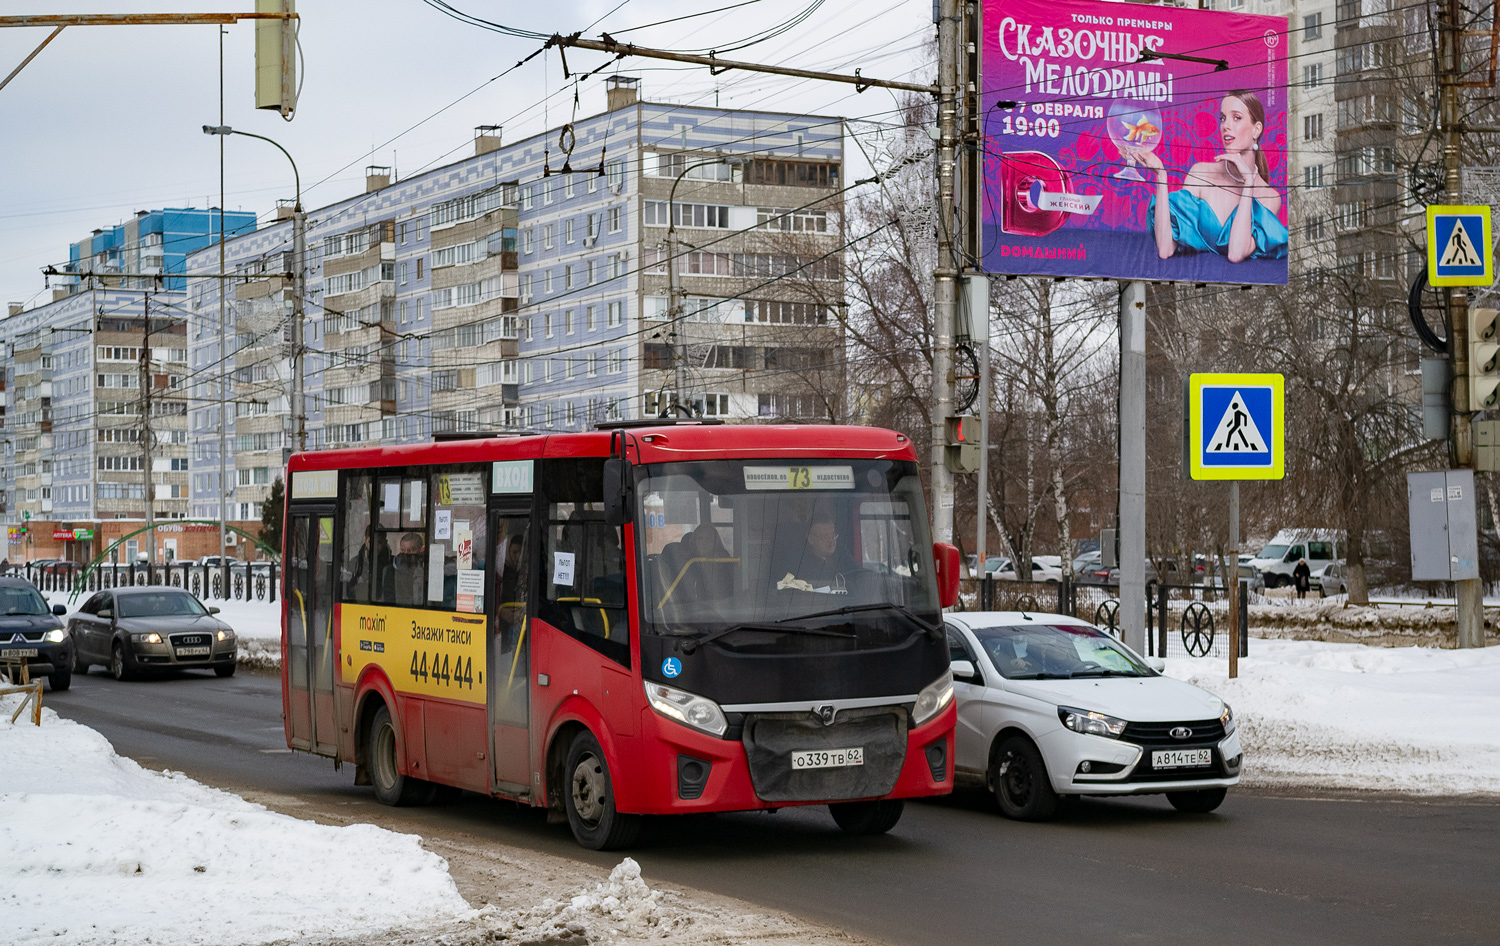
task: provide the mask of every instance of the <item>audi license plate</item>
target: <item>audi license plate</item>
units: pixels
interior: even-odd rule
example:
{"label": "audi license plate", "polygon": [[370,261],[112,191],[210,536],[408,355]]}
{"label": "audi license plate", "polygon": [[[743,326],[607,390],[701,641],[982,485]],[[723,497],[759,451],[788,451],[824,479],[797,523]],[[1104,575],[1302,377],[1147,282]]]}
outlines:
{"label": "audi license plate", "polygon": [[7,658],[16,658],[37,657],[39,652],[34,648],[13,648],[0,650],[0,659]]}
{"label": "audi license plate", "polygon": [[837,767],[863,766],[863,747],[858,747],[823,750],[796,751],[792,753],[792,766],[794,770]]}
{"label": "audi license plate", "polygon": [[176,649],[175,652],[178,657],[208,656],[211,652],[211,647],[205,646],[195,646],[193,647],[181,647]]}
{"label": "audi license plate", "polygon": [[1157,770],[1207,766],[1211,764],[1211,749],[1195,749],[1191,750],[1164,750],[1152,752],[1152,767]]}

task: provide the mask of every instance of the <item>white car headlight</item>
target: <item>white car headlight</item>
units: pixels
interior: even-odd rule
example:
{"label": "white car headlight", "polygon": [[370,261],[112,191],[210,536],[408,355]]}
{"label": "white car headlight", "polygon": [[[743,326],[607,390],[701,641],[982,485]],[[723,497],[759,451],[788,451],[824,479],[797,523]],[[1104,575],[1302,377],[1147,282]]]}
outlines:
{"label": "white car headlight", "polygon": [[645,692],[649,703],[655,711],[671,719],[715,736],[722,736],[728,727],[727,721],[720,707],[713,701],[701,696],[656,682],[645,681]]}
{"label": "white car headlight", "polygon": [[1127,725],[1127,721],[1100,713],[1071,707],[1059,706],[1058,713],[1060,720],[1065,727],[1078,733],[1098,735],[1118,739],[1123,733]]}
{"label": "white car headlight", "polygon": [[233,640],[235,636],[234,630],[228,629],[222,629],[217,632],[217,640],[220,641]]}
{"label": "white car headlight", "polygon": [[1231,708],[1226,703],[1219,719],[1224,728],[1224,734],[1226,737],[1234,733],[1237,729],[1237,725]]}
{"label": "white car headlight", "polygon": [[132,635],[133,640],[138,643],[143,643],[158,644],[162,642],[160,634],[152,631],[147,633],[136,633]]}
{"label": "white car headlight", "polygon": [[951,669],[947,669],[935,680],[920,691],[912,710],[913,727],[921,726],[935,716],[952,701],[954,694],[953,679]]}
{"label": "white car headlight", "polygon": [[54,629],[46,632],[44,636],[44,641],[51,643],[61,643],[67,639],[67,631],[60,629]]}

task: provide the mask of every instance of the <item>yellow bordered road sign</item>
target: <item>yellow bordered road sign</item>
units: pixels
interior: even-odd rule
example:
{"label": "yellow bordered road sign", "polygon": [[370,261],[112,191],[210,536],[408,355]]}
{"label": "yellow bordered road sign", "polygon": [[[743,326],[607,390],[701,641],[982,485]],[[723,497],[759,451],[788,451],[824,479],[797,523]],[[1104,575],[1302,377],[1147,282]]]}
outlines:
{"label": "yellow bordered road sign", "polygon": [[1187,396],[1187,440],[1185,448],[1189,476],[1196,480],[1260,480],[1281,479],[1284,475],[1284,380],[1281,374],[1257,373],[1196,373],[1189,376]]}
{"label": "yellow bordered road sign", "polygon": [[1446,206],[1427,206],[1426,223],[1428,283],[1436,287],[1469,286],[1488,286],[1494,283],[1491,210],[1489,206],[1450,205]]}

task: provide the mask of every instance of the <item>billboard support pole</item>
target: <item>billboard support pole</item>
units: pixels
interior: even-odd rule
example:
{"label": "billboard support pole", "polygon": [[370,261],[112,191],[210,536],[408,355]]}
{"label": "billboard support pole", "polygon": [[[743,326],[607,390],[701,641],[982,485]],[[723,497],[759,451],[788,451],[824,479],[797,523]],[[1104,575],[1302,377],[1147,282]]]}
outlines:
{"label": "billboard support pole", "polygon": [[1121,284],[1120,307],[1119,482],[1119,524],[1120,620],[1124,643],[1139,653],[1146,654],[1145,603],[1146,599],[1145,500],[1145,402],[1146,380],[1145,337],[1146,332],[1145,285],[1144,281],[1128,281]]}
{"label": "billboard support pole", "polygon": [[934,310],[930,420],[930,458],[933,537],[936,542],[952,543],[954,535],[954,476],[946,464],[946,420],[953,412],[952,384],[954,331],[957,302],[957,267],[955,239],[955,165],[957,142],[957,98],[959,79],[959,34],[962,24],[958,0],[940,0],[938,26],[939,65],[937,106],[938,136],[936,151],[937,190],[936,201],[936,255],[934,275]]}

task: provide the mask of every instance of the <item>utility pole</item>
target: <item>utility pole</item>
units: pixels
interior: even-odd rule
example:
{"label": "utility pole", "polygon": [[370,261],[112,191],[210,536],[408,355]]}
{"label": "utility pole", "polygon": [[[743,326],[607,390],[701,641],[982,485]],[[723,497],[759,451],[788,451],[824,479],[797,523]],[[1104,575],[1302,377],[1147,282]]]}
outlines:
{"label": "utility pole", "polygon": [[946,463],[946,421],[953,413],[953,350],[957,303],[957,262],[955,252],[955,163],[958,140],[957,100],[959,87],[960,33],[963,23],[960,13],[960,0],[939,0],[938,41],[937,146],[936,150],[937,174],[936,257],[934,275],[934,308],[931,399],[930,408],[930,463],[933,539],[938,542],[951,543],[954,537],[954,478]]}
{"label": "utility pole", "polygon": [[304,358],[304,300],[306,288],[305,229],[306,216],[301,202],[299,185],[293,216],[293,301],[291,350],[293,378],[293,408],[295,419],[298,452],[307,450],[306,425]]}
{"label": "utility pole", "polygon": [[[1460,0],[1445,0],[1439,6],[1441,117],[1446,136],[1444,147],[1445,196],[1448,204],[1462,204],[1462,105],[1460,98],[1463,70],[1464,11]],[[1469,376],[1468,300],[1464,288],[1443,289],[1447,307],[1449,347],[1453,360],[1451,446],[1451,458],[1456,468],[1473,468],[1472,416]],[[1476,579],[1455,580],[1457,643],[1459,647],[1483,647],[1483,581]]]}
{"label": "utility pole", "polygon": [[152,329],[149,305],[150,295],[148,291],[143,297],[144,330],[140,355],[141,422],[141,443],[143,455],[143,476],[145,499],[145,515],[148,541],[147,570],[148,585],[154,578],[154,568],[156,553],[156,535],[155,530],[151,411],[151,391],[154,381],[151,371],[151,341]]}
{"label": "utility pole", "polygon": [[1119,480],[1119,522],[1120,622],[1124,644],[1142,654],[1146,654],[1145,609],[1149,604],[1146,600],[1145,558],[1145,406],[1146,372],[1145,341],[1146,332],[1145,283],[1140,280],[1121,283],[1120,307]]}
{"label": "utility pole", "polygon": [[[225,137],[218,135],[220,191],[219,212],[219,281],[218,285],[219,309],[218,331],[220,375],[218,388],[219,452],[218,492],[219,502],[219,560],[222,588],[228,593],[227,543],[226,525],[228,506],[227,457],[227,388],[232,375],[228,359],[227,336],[227,303],[226,296],[229,286],[226,280],[226,253],[224,224],[225,202]],[[219,87],[220,125],[224,125],[224,30],[222,25],[219,29]]]}

